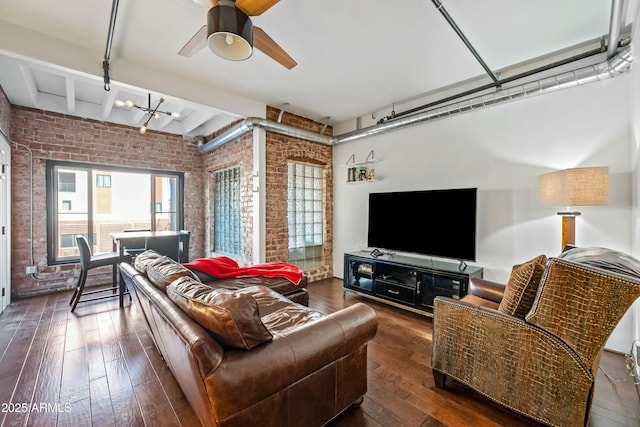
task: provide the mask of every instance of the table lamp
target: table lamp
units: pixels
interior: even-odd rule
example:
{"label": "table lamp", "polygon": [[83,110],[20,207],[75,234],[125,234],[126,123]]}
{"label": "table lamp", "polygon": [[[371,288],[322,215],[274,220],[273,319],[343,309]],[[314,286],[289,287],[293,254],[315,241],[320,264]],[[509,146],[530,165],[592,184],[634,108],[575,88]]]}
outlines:
{"label": "table lamp", "polygon": [[580,215],[580,212],[572,210],[572,207],[581,206],[599,206],[608,204],[608,167],[586,167],[568,169],[540,175],[538,179],[540,199],[545,205],[560,206],[565,206],[566,210],[557,213],[562,216],[562,250],[567,245],[575,245],[575,217]]}

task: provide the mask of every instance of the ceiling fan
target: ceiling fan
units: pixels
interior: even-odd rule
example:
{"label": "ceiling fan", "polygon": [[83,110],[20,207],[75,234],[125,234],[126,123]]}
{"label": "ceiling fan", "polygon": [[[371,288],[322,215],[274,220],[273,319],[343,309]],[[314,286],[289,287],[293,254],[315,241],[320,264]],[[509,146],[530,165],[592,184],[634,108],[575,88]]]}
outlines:
{"label": "ceiling fan", "polygon": [[254,47],[258,49],[288,69],[295,67],[297,63],[272,39],[261,28],[253,26],[250,16],[258,16],[276,4],[280,0],[193,0],[199,3],[210,6],[207,16],[207,24],[201,27],[183,47],[178,53],[182,56],[190,57],[198,51],[207,46],[216,54],[226,59],[235,60],[243,60],[251,56]]}

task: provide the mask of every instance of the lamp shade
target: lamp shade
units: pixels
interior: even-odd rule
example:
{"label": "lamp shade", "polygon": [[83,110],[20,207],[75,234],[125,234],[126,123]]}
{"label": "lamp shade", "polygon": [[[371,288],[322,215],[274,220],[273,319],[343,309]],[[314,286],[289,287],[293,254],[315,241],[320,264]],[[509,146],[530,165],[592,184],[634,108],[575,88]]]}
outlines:
{"label": "lamp shade", "polygon": [[587,167],[579,168],[567,169],[542,175],[538,178],[540,200],[546,205],[561,206],[596,206],[608,204],[608,167]]}
{"label": "lamp shade", "polygon": [[251,56],[253,49],[253,27],[251,19],[243,12],[235,6],[232,1],[229,5],[220,1],[219,5],[211,8],[208,13],[207,26],[207,45],[214,53],[221,57],[226,59],[239,61],[247,59]]}

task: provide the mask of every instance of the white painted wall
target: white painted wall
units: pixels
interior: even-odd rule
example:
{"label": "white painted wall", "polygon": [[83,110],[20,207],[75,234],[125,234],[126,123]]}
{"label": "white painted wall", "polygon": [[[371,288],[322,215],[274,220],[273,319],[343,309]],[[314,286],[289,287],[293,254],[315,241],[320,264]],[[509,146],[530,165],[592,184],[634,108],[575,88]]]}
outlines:
{"label": "white painted wall", "polygon": [[[640,69],[638,65],[640,58],[638,54],[640,50],[640,30],[638,25],[634,25],[632,40],[633,61],[634,65],[630,73],[629,93],[630,97],[629,117],[630,123],[630,136],[632,167],[632,212],[631,216],[632,254],[640,258],[640,174],[639,170],[640,156]],[[616,333],[610,339],[608,344],[617,347],[626,347],[623,351],[629,351],[632,339],[640,340],[640,299],[634,305],[630,311],[622,320],[616,331],[630,331],[631,339],[625,334]],[[633,22],[637,22],[640,17],[640,11],[638,2],[633,2],[631,7],[635,10]]]}
{"label": "white painted wall", "polygon": [[[334,148],[335,180],[334,274],[342,278],[344,253],[366,245],[367,231],[367,198],[369,192],[478,187],[477,238],[477,265],[484,267],[484,278],[504,282],[508,279],[512,266],[542,253],[552,257],[561,250],[561,220],[557,215],[558,208],[542,206],[537,197],[537,178],[540,174],[569,167],[608,166],[610,174],[610,206],[580,208],[582,215],[576,220],[576,244],[583,246],[604,246],[627,252],[632,251],[632,155],[632,136],[629,113],[631,75],[627,74],[617,78],[494,106],[339,145]],[[375,167],[379,181],[361,184],[346,184],[346,167],[341,168],[352,154],[361,161],[372,148],[380,161]],[[622,337],[613,349],[627,352],[633,333],[626,324]],[[450,209],[454,215],[455,206],[441,206],[433,209]]]}

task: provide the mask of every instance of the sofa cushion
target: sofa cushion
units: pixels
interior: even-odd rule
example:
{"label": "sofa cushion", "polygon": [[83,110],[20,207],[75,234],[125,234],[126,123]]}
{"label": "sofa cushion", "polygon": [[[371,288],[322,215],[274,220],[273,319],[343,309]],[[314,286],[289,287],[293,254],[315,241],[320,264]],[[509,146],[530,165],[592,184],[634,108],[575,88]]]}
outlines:
{"label": "sofa cushion", "polygon": [[165,256],[161,256],[148,263],[146,267],[146,273],[149,280],[152,283],[161,290],[166,292],[166,289],[168,285],[177,279],[184,276],[197,280],[192,271],[186,268],[171,258]]}
{"label": "sofa cushion", "polygon": [[524,263],[516,265],[512,268],[512,272],[505,288],[503,299],[500,303],[498,310],[513,316],[524,319],[531,308],[536,295],[539,284],[542,277],[547,259],[546,255],[540,255]]}
{"label": "sofa cushion", "polygon": [[257,301],[250,295],[223,289],[214,289],[204,284],[191,277],[184,276],[171,283],[167,288],[167,294],[188,316],[208,330],[223,344],[229,347],[244,349],[248,350],[258,345],[272,340],[272,336],[260,319]]}
{"label": "sofa cushion", "polygon": [[150,249],[143,252],[136,257],[134,261],[134,267],[140,272],[146,274],[147,266],[162,256],[162,255]]}

